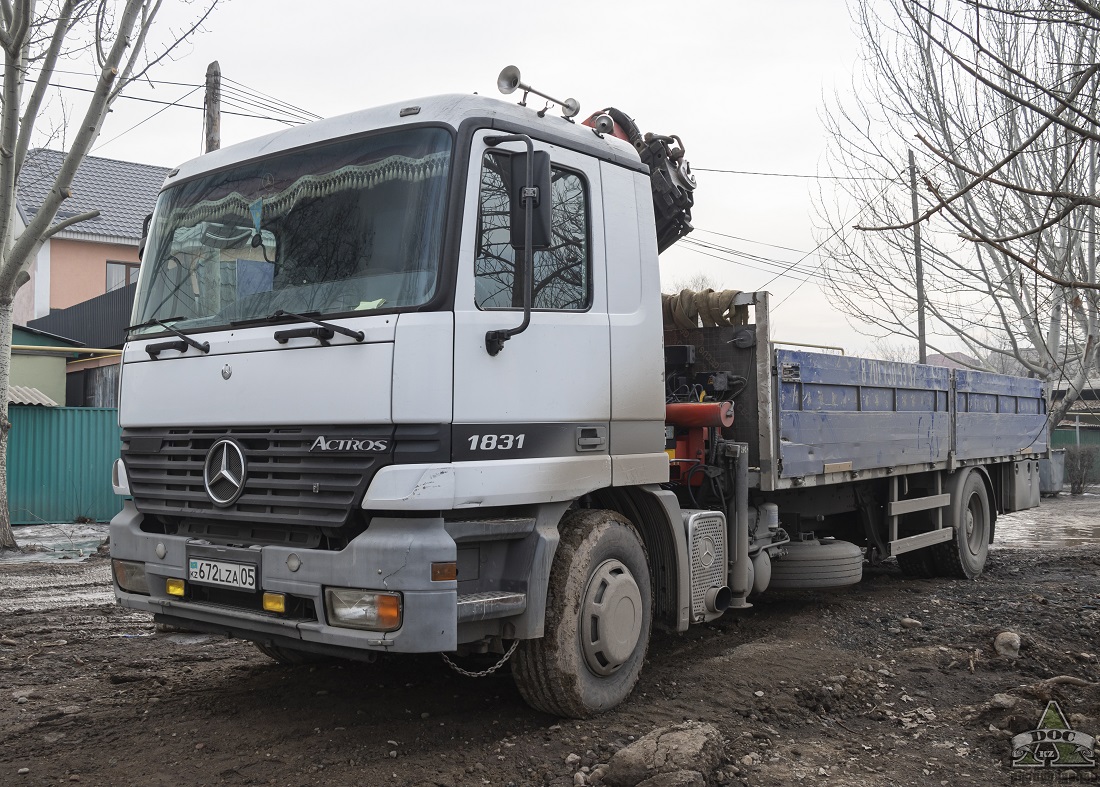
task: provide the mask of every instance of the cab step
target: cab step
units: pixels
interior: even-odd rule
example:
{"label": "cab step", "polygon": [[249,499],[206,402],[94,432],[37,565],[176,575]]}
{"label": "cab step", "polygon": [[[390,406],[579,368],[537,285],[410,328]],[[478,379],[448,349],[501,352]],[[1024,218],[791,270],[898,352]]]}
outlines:
{"label": "cab step", "polygon": [[458,614],[457,618],[459,623],[507,617],[525,612],[527,602],[525,593],[495,591],[458,595]]}

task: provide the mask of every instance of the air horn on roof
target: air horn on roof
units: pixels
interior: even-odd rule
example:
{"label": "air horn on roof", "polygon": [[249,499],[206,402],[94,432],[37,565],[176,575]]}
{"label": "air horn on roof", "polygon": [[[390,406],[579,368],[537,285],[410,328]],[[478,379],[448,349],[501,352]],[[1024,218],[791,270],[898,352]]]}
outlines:
{"label": "air horn on roof", "polygon": [[[500,72],[497,82],[498,88],[502,94],[510,94],[518,89],[523,91],[523,99],[519,102],[519,106],[526,106],[528,94],[532,93],[545,99],[549,102],[560,105],[562,109],[562,117],[568,119],[577,115],[580,110],[580,103],[575,99],[569,98],[564,101],[558,100],[527,85],[521,81],[520,70],[515,65],[509,65]],[[546,110],[540,111],[540,115],[544,114]]]}

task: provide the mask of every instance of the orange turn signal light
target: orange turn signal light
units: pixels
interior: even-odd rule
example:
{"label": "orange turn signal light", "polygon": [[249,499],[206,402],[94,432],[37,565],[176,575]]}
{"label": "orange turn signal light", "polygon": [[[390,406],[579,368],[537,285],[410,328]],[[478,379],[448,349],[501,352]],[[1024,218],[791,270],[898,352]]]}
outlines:
{"label": "orange turn signal light", "polygon": [[449,562],[433,562],[431,565],[431,581],[452,581],[457,579],[457,563],[453,561]]}
{"label": "orange turn signal light", "polygon": [[383,629],[394,629],[399,627],[401,622],[401,611],[400,598],[395,595],[379,595],[377,598],[377,618],[379,623],[379,627]]}

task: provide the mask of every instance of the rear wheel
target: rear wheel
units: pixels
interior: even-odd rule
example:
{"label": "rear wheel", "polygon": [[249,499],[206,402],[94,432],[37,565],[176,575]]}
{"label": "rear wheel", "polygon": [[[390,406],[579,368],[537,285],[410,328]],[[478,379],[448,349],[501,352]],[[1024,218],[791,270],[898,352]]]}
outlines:
{"label": "rear wheel", "polygon": [[519,692],[532,707],[561,717],[582,718],[613,708],[629,696],[640,674],[650,639],[652,604],[650,577],[645,549],[635,528],[618,513],[602,510],[581,510],[568,513],[559,526],[561,537],[550,574],[544,635],[541,639],[522,641],[513,662],[513,675]]}
{"label": "rear wheel", "polygon": [[[932,578],[938,576],[938,570],[932,548],[925,547],[920,549],[901,553],[896,555],[897,562],[902,572],[906,576],[916,578]],[[899,525],[899,534],[903,538],[919,534],[935,527],[934,512],[921,511],[902,516]]]}
{"label": "rear wheel", "polygon": [[918,578],[931,578],[939,575],[932,549],[928,547],[896,555],[897,562],[903,574],[909,577]]}
{"label": "rear wheel", "polygon": [[983,480],[977,471],[962,471],[966,474],[959,477],[952,486],[949,520],[955,529],[955,538],[951,541],[935,546],[933,550],[936,567],[942,575],[970,579],[976,578],[981,574],[987,559],[992,520],[989,496]]}

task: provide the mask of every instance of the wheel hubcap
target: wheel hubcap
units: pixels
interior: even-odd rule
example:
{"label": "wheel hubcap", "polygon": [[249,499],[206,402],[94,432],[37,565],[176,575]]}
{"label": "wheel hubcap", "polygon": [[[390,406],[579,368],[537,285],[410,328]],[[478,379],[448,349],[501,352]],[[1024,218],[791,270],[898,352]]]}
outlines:
{"label": "wheel hubcap", "polygon": [[587,666],[597,675],[608,676],[620,668],[633,654],[641,636],[643,621],[643,609],[641,593],[629,569],[620,561],[612,559],[604,562],[594,571],[585,590],[581,608],[580,629],[582,648]]}
{"label": "wheel hubcap", "polygon": [[977,554],[981,548],[983,535],[982,530],[978,525],[979,518],[984,516],[984,511],[981,502],[975,495],[971,500],[966,511],[964,528],[967,546],[972,554]]}

